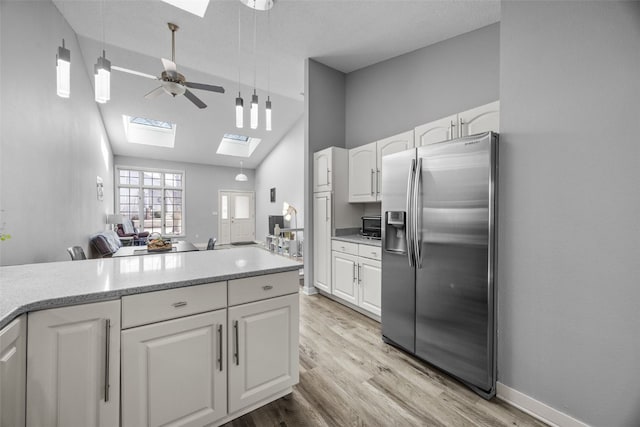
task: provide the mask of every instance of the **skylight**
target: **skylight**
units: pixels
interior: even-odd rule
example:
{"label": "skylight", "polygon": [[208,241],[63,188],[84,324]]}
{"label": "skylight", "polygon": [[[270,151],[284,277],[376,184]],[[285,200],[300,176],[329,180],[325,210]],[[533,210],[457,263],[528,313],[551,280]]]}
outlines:
{"label": "skylight", "polygon": [[164,2],[186,11],[191,13],[200,17],[204,17],[206,11],[210,0],[161,0]]}
{"label": "skylight", "polygon": [[173,148],[175,140],[176,124],[164,121],[146,118],[123,115],[123,122],[125,134],[128,142],[131,143],[155,146],[169,148]]}
{"label": "skylight", "polygon": [[218,154],[249,158],[261,141],[261,139],[234,134],[229,134],[225,133],[216,152]]}

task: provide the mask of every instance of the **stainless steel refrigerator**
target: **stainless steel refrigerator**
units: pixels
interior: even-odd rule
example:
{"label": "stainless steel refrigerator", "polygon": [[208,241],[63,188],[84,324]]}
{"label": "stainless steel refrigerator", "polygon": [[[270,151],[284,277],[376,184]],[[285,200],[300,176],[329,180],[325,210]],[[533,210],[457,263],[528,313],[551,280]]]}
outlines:
{"label": "stainless steel refrigerator", "polygon": [[382,276],[382,332],[384,340],[432,364],[462,381],[483,397],[490,398],[495,395],[495,295],[497,178],[498,134],[488,132],[404,151],[382,157],[382,197],[383,231]]}

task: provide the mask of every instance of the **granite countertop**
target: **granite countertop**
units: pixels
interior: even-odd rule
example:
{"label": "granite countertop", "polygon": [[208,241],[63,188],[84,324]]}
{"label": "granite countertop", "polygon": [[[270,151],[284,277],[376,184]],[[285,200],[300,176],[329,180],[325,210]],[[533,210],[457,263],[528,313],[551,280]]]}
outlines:
{"label": "granite countertop", "polygon": [[0,328],[5,326],[20,314],[31,311],[77,304],[117,299],[124,295],[188,286],[288,271],[296,271],[303,266],[301,262],[292,260],[256,247],[239,247],[234,249],[148,255],[117,258],[59,262],[0,267]]}
{"label": "granite countertop", "polygon": [[381,247],[381,240],[369,239],[362,236],[358,234],[350,234],[352,235],[335,236],[331,238],[334,240],[343,241],[347,242],[367,245]]}

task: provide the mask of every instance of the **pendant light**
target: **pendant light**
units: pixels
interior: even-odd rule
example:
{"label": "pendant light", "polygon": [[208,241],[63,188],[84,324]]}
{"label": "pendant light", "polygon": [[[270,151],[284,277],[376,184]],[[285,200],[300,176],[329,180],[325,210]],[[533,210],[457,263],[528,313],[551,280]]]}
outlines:
{"label": "pendant light", "polygon": [[236,128],[243,128],[244,123],[243,122],[244,111],[243,106],[243,101],[240,90],[240,65],[241,61],[240,57],[241,35],[240,27],[241,19],[241,9],[238,5],[238,54],[237,58],[238,64],[238,96],[235,101],[236,109]]}
{"label": "pendant light", "polygon": [[95,91],[95,101],[99,103],[105,103],[110,100],[110,77],[111,65],[110,61],[106,59],[105,51],[103,50],[102,56],[98,58],[97,62],[94,67]]}
{"label": "pendant light", "polygon": [[[268,55],[267,60],[267,99],[265,107],[265,127],[266,131],[272,131],[272,114],[270,96],[270,55]],[[270,8],[267,13],[267,21],[269,49],[271,48],[271,42],[270,19]]]}
{"label": "pendant light", "polygon": [[56,56],[57,89],[57,95],[63,98],[70,98],[70,50],[66,49],[64,39],[62,39],[62,46],[58,46],[58,52]]}
{"label": "pendant light", "polygon": [[235,181],[242,182],[248,181],[248,177],[243,172],[243,163],[241,160],[240,163],[241,169],[240,173],[235,176]]}
{"label": "pendant light", "polygon": [[102,22],[102,56],[99,57],[94,67],[94,79],[95,101],[99,103],[105,103],[110,100],[110,79],[111,65],[110,61],[106,59],[106,55],[104,47],[105,41],[105,27],[104,4],[104,0],[102,0],[100,4],[101,8]]}
{"label": "pendant light", "polygon": [[254,89],[251,101],[250,114],[250,125],[251,129],[257,129],[258,125],[258,97],[256,91],[256,49],[257,30],[256,19],[256,1],[254,0],[254,35],[253,45],[254,67]]}

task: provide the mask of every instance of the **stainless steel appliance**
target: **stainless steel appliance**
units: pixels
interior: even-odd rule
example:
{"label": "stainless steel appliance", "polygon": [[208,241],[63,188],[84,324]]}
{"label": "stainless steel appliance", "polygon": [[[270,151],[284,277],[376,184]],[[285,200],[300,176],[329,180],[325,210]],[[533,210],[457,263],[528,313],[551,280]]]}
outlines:
{"label": "stainless steel appliance", "polygon": [[489,132],[388,155],[383,158],[382,205],[383,220],[382,239],[382,334],[385,341],[407,351],[458,378],[483,397],[490,398],[495,395],[495,295],[494,270],[496,263],[496,227],[498,134]]}
{"label": "stainless steel appliance", "polygon": [[361,216],[361,228],[360,233],[362,236],[374,239],[381,239],[381,215],[375,216]]}

